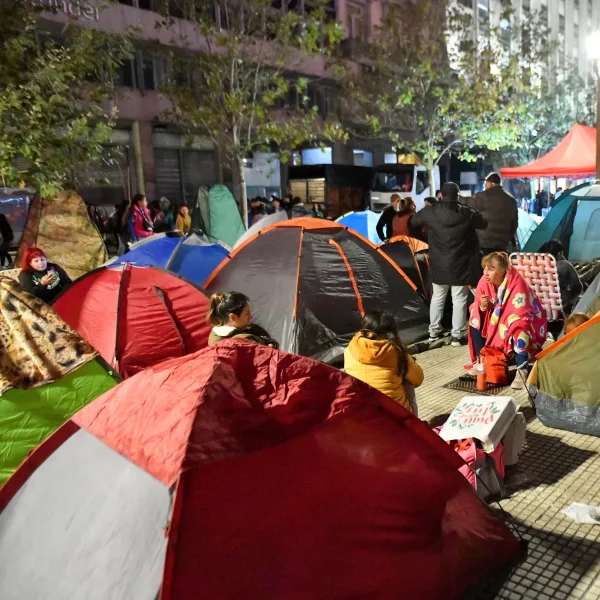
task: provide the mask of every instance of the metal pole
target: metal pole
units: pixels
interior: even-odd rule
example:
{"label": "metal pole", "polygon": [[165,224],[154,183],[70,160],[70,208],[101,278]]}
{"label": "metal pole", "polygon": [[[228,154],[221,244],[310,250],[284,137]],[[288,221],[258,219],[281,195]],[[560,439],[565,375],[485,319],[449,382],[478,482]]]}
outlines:
{"label": "metal pole", "polygon": [[600,183],[600,59],[598,59],[597,64],[597,104],[596,127],[596,183]]}

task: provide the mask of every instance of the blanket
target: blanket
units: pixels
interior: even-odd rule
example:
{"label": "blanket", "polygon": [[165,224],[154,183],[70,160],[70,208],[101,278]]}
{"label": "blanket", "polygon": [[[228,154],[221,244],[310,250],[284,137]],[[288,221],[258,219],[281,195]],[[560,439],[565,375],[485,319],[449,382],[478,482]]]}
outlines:
{"label": "blanket", "polygon": [[[545,312],[540,302],[521,275],[513,268],[508,271],[502,283],[497,290],[484,276],[480,280],[475,291],[475,302],[470,306],[469,324],[481,332],[486,339],[486,345],[502,350],[508,357],[515,353],[532,356],[542,347],[547,335],[547,320]],[[480,298],[485,295],[492,299],[489,309],[484,313],[479,310]],[[475,360],[473,347],[471,349],[472,359]]]}

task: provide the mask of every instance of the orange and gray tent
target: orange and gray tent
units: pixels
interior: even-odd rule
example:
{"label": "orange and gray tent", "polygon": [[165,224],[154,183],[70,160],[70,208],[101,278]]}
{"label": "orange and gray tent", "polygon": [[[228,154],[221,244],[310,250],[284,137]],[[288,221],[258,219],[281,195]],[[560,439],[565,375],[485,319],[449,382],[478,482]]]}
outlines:
{"label": "orange and gray tent", "polygon": [[282,222],[263,230],[256,236],[233,251],[209,278],[205,286],[209,293],[232,291],[242,292],[249,297],[255,321],[267,330],[284,350],[326,361],[339,357],[360,325],[361,315],[372,309],[387,309],[396,315],[401,323],[403,340],[409,344],[426,337],[429,319],[428,308],[417,292],[416,286],[390,258],[357,233],[339,224],[321,219],[301,218]]}
{"label": "orange and gray tent", "polygon": [[325,364],[243,341],[227,340],[200,352],[157,365],[131,378],[86,407],[36,451],[0,491],[0,573],[2,600],[67,599],[147,600],[230,599],[264,600],[370,598],[381,600],[454,600],[493,570],[512,561],[519,554],[519,542],[482,501],[458,471],[462,459],[422,422],[373,388]]}
{"label": "orange and gray tent", "polygon": [[428,244],[414,238],[405,236],[395,236],[386,244],[379,245],[380,250],[390,257],[406,274],[411,280],[417,288],[422,297],[428,301],[431,297],[431,290],[429,270]]}
{"label": "orange and gray tent", "polygon": [[55,198],[41,198],[38,194],[32,198],[26,223],[17,254],[16,264],[19,264],[25,248],[36,246],[45,252],[49,261],[60,265],[73,280],[105,263],[108,259],[108,254],[102,237],[94,223],[90,219],[83,199],[74,190],[60,192]]}
{"label": "orange and gray tent", "polygon": [[209,304],[208,298],[202,290],[175,274],[156,267],[140,267],[126,264],[115,267],[102,267],[79,279],[56,299],[53,305],[54,310],[88,342],[98,350],[102,357],[124,377],[129,377],[141,370],[165,360],[195,352],[207,346],[210,328],[206,322]]}
{"label": "orange and gray tent", "polygon": [[600,372],[598,368],[598,340],[600,340],[600,312],[590,320],[561,338],[537,355],[538,360],[528,382],[537,389],[534,402],[538,418],[545,426],[591,435],[600,436]]}

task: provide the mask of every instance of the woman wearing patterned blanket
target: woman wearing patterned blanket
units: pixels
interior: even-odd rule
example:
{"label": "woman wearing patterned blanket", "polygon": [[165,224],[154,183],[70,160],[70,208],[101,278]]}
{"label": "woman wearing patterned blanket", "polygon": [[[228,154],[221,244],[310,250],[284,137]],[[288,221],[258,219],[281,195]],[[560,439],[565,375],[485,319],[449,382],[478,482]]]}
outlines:
{"label": "woman wearing patterned blanket", "polygon": [[[501,351],[521,369],[525,368],[528,362],[539,350],[545,341],[547,333],[547,320],[544,309],[532,290],[517,270],[512,268],[507,253],[494,252],[484,257],[482,263],[484,273],[477,286],[475,294],[475,301],[470,308],[469,321],[469,344],[473,363],[477,362],[484,346],[492,347]],[[512,385],[513,389],[523,389],[525,377],[517,375]],[[476,372],[476,364],[474,364],[472,372]]]}

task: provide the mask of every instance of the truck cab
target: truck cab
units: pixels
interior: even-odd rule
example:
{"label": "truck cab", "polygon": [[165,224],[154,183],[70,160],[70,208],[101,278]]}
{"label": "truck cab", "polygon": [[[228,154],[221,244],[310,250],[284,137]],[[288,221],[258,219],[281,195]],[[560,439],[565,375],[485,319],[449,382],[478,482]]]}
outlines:
{"label": "truck cab", "polygon": [[424,199],[430,196],[434,196],[440,181],[439,168],[435,166],[434,179],[436,189],[430,190],[427,168],[421,165],[403,164],[384,164],[374,168],[374,173],[370,191],[369,204],[370,211],[381,212],[390,205],[391,194],[398,194],[402,197],[411,197],[415,202],[418,211],[424,207]]}

